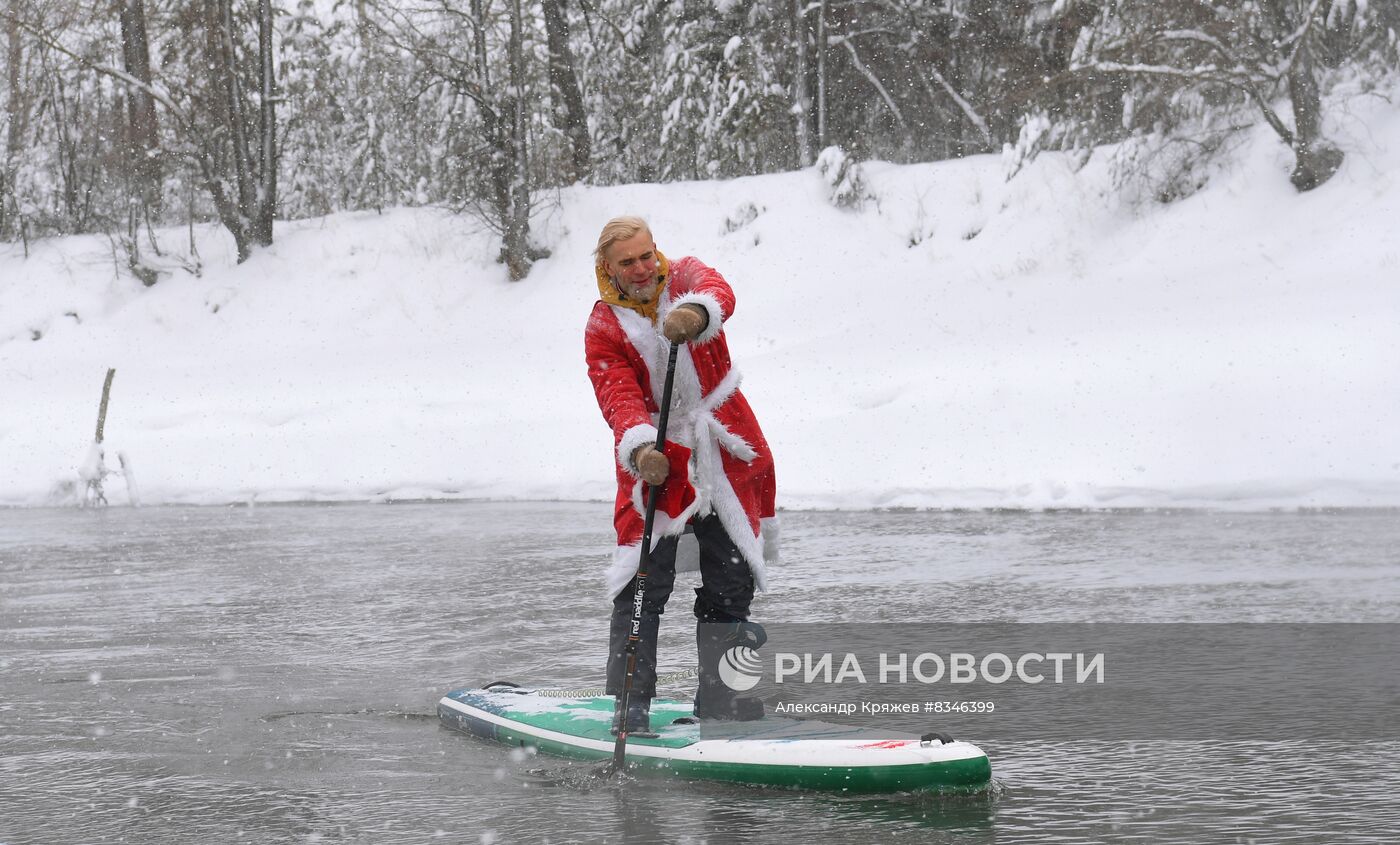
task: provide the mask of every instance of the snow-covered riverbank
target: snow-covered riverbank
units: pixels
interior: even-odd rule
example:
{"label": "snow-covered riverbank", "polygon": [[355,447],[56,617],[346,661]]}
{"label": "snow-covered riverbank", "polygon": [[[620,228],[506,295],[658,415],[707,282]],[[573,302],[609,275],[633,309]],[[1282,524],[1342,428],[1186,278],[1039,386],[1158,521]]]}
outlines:
{"label": "snow-covered riverbank", "polygon": [[[1104,156],[1075,176],[1062,158],[1047,154],[1009,184],[995,156],[916,166],[865,165],[871,199],[858,211],[835,209],[816,170],[722,182],[567,189],[536,229],[553,253],[522,283],[507,282],[492,240],[468,219],[426,209],[347,214],[280,225],[276,244],[235,267],[230,239],[218,228],[198,228],[202,276],[177,271],[150,289],[116,272],[107,240],[83,236],[0,250],[0,504],[46,504],[86,457],[105,368],[116,367],[106,441],[131,456],[145,503],[424,497],[610,499],[612,447],[584,374],[581,331],[595,292],[589,253],[602,222],[620,212],[647,215],[663,252],[697,255],[726,274],[739,300],[727,329],[745,389],[777,454],[780,506],[1400,506],[1400,111],[1377,100],[1356,104],[1333,134],[1349,153],[1344,169],[1323,188],[1299,196],[1286,181],[1291,154],[1261,129],[1201,193],[1169,206],[1130,203],[1111,191]],[[119,480],[109,485],[113,503],[125,501]]]}

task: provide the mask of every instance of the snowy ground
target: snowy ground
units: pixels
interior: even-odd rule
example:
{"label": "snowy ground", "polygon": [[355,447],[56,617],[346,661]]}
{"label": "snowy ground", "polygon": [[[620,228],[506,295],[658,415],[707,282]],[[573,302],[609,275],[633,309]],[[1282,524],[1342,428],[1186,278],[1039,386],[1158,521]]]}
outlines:
{"label": "snowy ground", "polygon": [[[724,272],[739,296],[729,342],[777,458],[781,507],[1400,506],[1400,110],[1379,100],[1356,100],[1330,132],[1349,154],[1342,172],[1319,190],[1299,196],[1288,184],[1289,151],[1261,129],[1200,193],[1168,207],[1111,193],[1103,155],[1075,177],[1064,159],[1047,155],[1009,184],[996,156],[917,166],[866,165],[873,200],[858,212],[833,208],[816,170],[722,182],[567,189],[537,228],[553,253],[524,283],[508,283],[491,240],[468,220],[431,209],[349,214],[280,225],[276,244],[235,267],[231,239],[215,226],[197,229],[202,276],[177,270],[150,290],[116,270],[107,240],[83,236],[0,250],[0,505],[60,502],[88,452],[105,368],[117,368],[106,429],[109,451],[130,455],[145,503],[401,498],[405,497],[611,499],[611,442],[584,374],[581,330],[595,294],[589,251],[606,218],[629,211],[649,217],[663,252],[696,255]],[[751,203],[758,216],[730,231]]]}

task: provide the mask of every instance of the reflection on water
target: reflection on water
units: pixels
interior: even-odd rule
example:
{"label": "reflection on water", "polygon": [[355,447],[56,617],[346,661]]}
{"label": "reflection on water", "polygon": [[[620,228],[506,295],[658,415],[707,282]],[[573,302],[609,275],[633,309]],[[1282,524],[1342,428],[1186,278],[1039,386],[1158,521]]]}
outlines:
{"label": "reflection on water", "polygon": [[[1278,742],[1009,743],[971,735],[994,759],[995,787],[979,796],[844,797],[652,779],[604,779],[593,768],[490,745],[437,727],[432,703],[447,688],[504,678],[570,686],[596,684],[602,663],[605,614],[597,577],[612,543],[607,505],[475,504],[0,512],[0,843],[245,841],[270,842],[651,842],[1388,842],[1400,825],[1400,742],[1347,743],[1282,736]],[[1287,514],[1105,513],[785,513],[784,561],[755,611],[771,621],[1400,621],[1400,523],[1391,512]],[[688,602],[678,602],[663,627],[663,672],[689,661]]]}

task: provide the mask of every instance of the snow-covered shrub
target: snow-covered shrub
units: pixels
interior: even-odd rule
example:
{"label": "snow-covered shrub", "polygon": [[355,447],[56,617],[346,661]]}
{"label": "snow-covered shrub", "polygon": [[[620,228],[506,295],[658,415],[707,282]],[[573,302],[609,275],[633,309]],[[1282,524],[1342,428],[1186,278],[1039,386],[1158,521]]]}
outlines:
{"label": "snow-covered shrub", "polygon": [[1328,99],[1342,69],[1374,66],[1374,76],[1396,55],[1392,47],[1400,22],[1396,4],[1373,5],[1362,0],[1252,0],[1236,4],[1165,3],[1154,0],[1117,0],[1090,6],[1056,2],[1047,16],[1079,26],[1067,67],[1045,91],[1039,107],[1054,128],[1046,131],[1034,113],[1023,124],[1022,140],[1008,153],[1011,174],[1043,148],[1088,152],[1098,145],[1117,144],[1135,161],[1153,160],[1150,169],[1118,167],[1120,174],[1145,173],[1149,179],[1167,178],[1155,193],[1165,201],[1188,195],[1200,187],[1203,170],[1225,141],[1245,125],[1266,123],[1294,153],[1295,165],[1289,179],[1299,191],[1311,190],[1335,174],[1344,153],[1327,139]]}
{"label": "snow-covered shrub", "polygon": [[731,234],[740,230],[752,223],[767,208],[761,207],[750,201],[739,206],[734,212],[727,216],[723,226],[723,234]]}
{"label": "snow-covered shrub", "polygon": [[1053,129],[1053,125],[1048,116],[1043,110],[1036,110],[1021,116],[1017,141],[1013,144],[1008,143],[1003,146],[1002,161],[1006,179],[1010,180],[1024,167],[1035,159],[1044,146]]}
{"label": "snow-covered shrub", "polygon": [[866,186],[861,165],[839,146],[830,146],[821,151],[816,162],[816,169],[829,189],[828,200],[838,208],[858,209],[873,197]]}
{"label": "snow-covered shrub", "polygon": [[1002,159],[1005,177],[1008,181],[1033,161],[1042,151],[1056,150],[1065,152],[1076,171],[1087,163],[1092,153],[1093,147],[1085,127],[1081,125],[1055,121],[1046,111],[1037,109],[1022,115],[1016,144],[1003,144]]}
{"label": "snow-covered shrub", "polygon": [[1232,128],[1222,128],[1191,138],[1162,133],[1135,136],[1121,143],[1111,154],[1109,166],[1114,184],[1128,202],[1135,204],[1150,202],[1169,203],[1189,197],[1205,187],[1213,176],[1228,163],[1229,157],[1221,153],[1244,135]]}

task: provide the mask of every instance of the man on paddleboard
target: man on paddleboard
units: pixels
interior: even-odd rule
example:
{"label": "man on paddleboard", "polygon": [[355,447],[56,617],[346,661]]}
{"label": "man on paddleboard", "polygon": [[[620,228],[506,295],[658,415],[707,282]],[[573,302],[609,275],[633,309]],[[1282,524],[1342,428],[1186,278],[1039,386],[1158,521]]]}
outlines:
{"label": "man on paddleboard", "polygon": [[[611,695],[622,696],[646,501],[644,485],[661,485],[642,611],[634,678],[626,714],[628,733],[649,731],[649,704],[655,694],[657,631],[677,571],[699,569],[702,579],[694,604],[700,672],[694,712],[701,719],[755,720],[764,716],[760,699],[737,697],[717,670],[727,650],[737,646],[760,647],[765,639],[761,626],[748,621],[755,588],[764,589],[766,565],[777,557],[774,463],[762,430],[739,388],[740,375],[731,362],[724,329],[735,308],[735,295],[721,274],[692,256],[669,260],[657,249],[649,225],[637,216],[611,219],[602,229],[595,252],[595,273],[600,297],[593,307],[584,336],[588,370],[602,414],[613,432],[618,489],[614,513],[617,544],[605,581],[613,603],[606,691]],[[655,449],[659,413],[670,343],[679,343],[666,445],[663,451]],[[623,726],[620,701],[613,729]]]}

